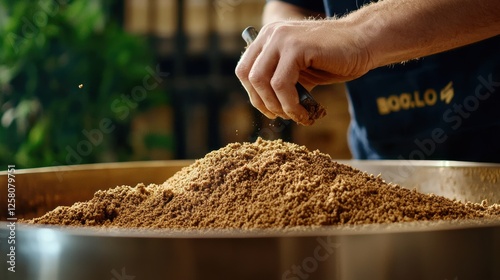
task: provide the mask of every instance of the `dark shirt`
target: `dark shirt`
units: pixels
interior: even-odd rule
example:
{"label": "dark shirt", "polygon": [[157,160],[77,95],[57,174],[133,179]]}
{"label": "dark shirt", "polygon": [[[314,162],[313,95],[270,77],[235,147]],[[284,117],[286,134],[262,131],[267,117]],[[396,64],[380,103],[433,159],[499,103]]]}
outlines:
{"label": "dark shirt", "polygon": [[[500,35],[486,40],[449,51],[400,64],[377,68],[357,79],[347,83],[347,87],[351,117],[349,132],[349,144],[354,157],[360,159],[428,159],[500,162]],[[292,0],[287,2],[318,12],[324,13],[328,16],[341,15],[357,9],[365,3],[361,0],[311,1],[296,1]]]}

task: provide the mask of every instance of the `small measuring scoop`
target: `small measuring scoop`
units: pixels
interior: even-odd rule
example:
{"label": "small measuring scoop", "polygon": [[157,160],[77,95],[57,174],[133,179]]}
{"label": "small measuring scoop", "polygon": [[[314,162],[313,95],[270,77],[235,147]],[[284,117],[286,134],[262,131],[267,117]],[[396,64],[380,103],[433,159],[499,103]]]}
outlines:
{"label": "small measuring scoop", "polygon": [[[309,121],[308,124],[313,124],[315,120],[322,118],[326,115],[326,111],[324,107],[317,102],[310,94],[301,84],[297,82],[295,86],[299,96],[299,102],[308,112]],[[255,28],[249,25],[242,33],[242,37],[246,42],[248,46],[254,41],[258,34]]]}

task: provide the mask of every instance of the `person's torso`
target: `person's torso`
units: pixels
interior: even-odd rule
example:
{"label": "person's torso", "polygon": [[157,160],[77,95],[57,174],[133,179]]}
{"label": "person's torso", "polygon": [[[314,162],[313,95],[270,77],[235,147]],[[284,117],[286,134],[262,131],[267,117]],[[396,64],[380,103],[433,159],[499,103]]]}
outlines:
{"label": "person's torso", "polygon": [[[374,69],[362,77],[347,83],[348,88],[352,120],[350,131],[350,145],[355,157],[368,159],[393,158],[462,160],[500,162],[500,35],[477,43],[405,63]],[[356,9],[370,1],[353,0],[349,1],[324,1],[328,16],[341,15]]]}
{"label": "person's torso", "polygon": [[500,161],[500,52],[500,36],[479,43],[402,64],[375,69],[358,79],[348,83],[348,89],[352,116],[351,131],[351,142],[353,150],[358,150],[358,158],[393,158],[467,160],[474,161]]}

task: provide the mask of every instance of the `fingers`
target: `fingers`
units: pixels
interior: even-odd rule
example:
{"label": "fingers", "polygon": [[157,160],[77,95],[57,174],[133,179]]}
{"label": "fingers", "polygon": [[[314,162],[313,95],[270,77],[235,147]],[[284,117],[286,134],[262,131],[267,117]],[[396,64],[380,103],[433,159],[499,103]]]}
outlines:
{"label": "fingers", "polygon": [[292,119],[296,122],[303,124],[308,124],[309,120],[307,111],[299,102],[299,98],[295,85],[299,78],[300,68],[297,64],[298,55],[295,51],[283,53],[290,49],[282,47],[283,41],[279,38],[282,36],[275,36],[273,30],[268,29],[262,31],[255,41],[250,45],[242,56],[235,70],[237,76],[240,80],[248,94],[252,105],[269,118],[273,119],[278,116],[285,119]]}
{"label": "fingers", "polygon": [[274,114],[283,118],[289,118],[282,109],[282,105],[275,91],[271,85],[271,80],[275,72],[276,66],[279,62],[280,56],[276,49],[272,47],[268,44],[264,46],[263,50],[257,58],[249,74],[249,80],[263,102],[267,110]]}
{"label": "fingers", "polygon": [[309,124],[309,115],[306,109],[300,104],[297,90],[295,86],[296,83],[299,78],[299,69],[294,60],[290,59],[284,54],[279,61],[270,83],[281,105],[281,109],[285,115],[300,124]]}
{"label": "fingers", "polygon": [[240,59],[236,68],[235,71],[236,76],[238,77],[248,94],[251,104],[263,114],[270,119],[274,119],[277,115],[268,110],[264,102],[255,89],[250,79],[250,74],[253,68],[254,62],[257,58],[260,51],[259,44],[254,42],[247,48],[245,52]]}

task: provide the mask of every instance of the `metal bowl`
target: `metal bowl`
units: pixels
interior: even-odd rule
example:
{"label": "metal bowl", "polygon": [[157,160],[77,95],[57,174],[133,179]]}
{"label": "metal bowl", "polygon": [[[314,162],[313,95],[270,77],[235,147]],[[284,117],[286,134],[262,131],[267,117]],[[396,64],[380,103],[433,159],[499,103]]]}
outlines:
{"label": "metal bowl", "polygon": [[[45,279],[49,280],[72,279],[271,279],[500,279],[500,220],[481,220],[407,223],[401,224],[342,227],[329,227],[292,231],[280,230],[182,231],[160,230],[75,228],[48,226],[31,226],[16,222],[8,221],[6,198],[2,195],[0,233],[1,279]],[[134,185],[138,183],[161,183],[191,161],[160,161],[149,162],[101,164],[16,170],[16,201],[15,218],[28,218],[40,215],[56,207],[90,199],[95,191],[122,185]],[[500,203],[500,165],[442,161],[339,161],[373,174],[382,174],[383,179],[417,190],[467,201],[480,202],[485,198],[491,203]],[[0,193],[7,194],[7,172],[1,172]],[[15,272],[8,271],[12,266],[12,252],[15,260]],[[7,244],[14,239],[16,244]]]}

